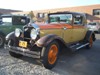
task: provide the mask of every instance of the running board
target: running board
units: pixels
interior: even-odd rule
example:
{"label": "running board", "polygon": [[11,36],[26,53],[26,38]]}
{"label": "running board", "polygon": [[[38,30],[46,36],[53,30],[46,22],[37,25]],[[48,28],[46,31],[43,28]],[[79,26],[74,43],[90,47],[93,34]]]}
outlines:
{"label": "running board", "polygon": [[81,44],[82,43],[78,44],[70,46],[70,47],[72,51],[76,51],[88,45],[89,45],[89,43]]}

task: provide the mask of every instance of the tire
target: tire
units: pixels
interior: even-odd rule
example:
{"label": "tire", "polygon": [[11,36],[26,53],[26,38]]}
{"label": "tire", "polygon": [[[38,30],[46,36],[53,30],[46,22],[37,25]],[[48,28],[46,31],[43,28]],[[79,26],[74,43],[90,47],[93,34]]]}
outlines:
{"label": "tire", "polygon": [[13,57],[20,58],[24,55],[19,54],[9,51],[9,54]]}
{"label": "tire", "polygon": [[88,49],[92,48],[93,42],[93,40],[92,35],[89,40],[89,45],[86,46],[87,50]]}
{"label": "tire", "polygon": [[[9,53],[12,57],[21,58],[23,55],[15,53],[16,52],[9,51]],[[8,44],[9,42],[12,47],[14,45],[14,41],[13,40],[9,40],[8,42]]]}
{"label": "tire", "polygon": [[5,38],[3,35],[0,35],[0,48],[2,48],[4,46]]}
{"label": "tire", "polygon": [[[52,41],[47,47],[43,47],[42,52],[42,56],[41,60],[42,58],[42,63],[44,67],[48,69],[52,69],[56,64],[58,59],[59,53],[59,45],[56,41]],[[55,52],[55,53],[54,54],[54,52]]]}

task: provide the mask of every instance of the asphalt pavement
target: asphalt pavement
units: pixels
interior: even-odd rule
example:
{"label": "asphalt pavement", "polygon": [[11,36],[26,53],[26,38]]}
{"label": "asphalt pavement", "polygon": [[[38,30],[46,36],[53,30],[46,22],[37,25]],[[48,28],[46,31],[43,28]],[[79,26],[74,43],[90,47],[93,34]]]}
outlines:
{"label": "asphalt pavement", "polygon": [[96,34],[96,41],[94,43],[92,48],[90,49],[89,50],[84,48],[80,50],[75,52],[76,53],[70,54],[72,53],[67,53],[67,51],[62,52],[60,57],[58,63],[55,68],[52,69],[52,71],[58,73],[62,75],[100,75],[100,34]]}

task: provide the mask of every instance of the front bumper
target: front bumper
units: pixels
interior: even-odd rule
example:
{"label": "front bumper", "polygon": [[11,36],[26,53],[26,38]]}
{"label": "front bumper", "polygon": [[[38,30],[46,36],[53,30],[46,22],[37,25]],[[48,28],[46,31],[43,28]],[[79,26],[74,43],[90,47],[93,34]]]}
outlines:
{"label": "front bumper", "polygon": [[40,51],[31,51],[28,49],[26,49],[18,47],[9,46],[5,45],[5,49],[7,49],[12,52],[20,54],[26,56],[34,58],[40,58]]}

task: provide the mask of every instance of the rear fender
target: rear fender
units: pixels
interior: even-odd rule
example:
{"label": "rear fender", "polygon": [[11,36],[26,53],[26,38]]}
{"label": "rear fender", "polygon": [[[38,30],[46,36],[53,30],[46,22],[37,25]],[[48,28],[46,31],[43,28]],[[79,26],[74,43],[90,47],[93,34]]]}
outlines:
{"label": "rear fender", "polygon": [[96,40],[95,35],[95,33],[94,32],[89,30],[90,31],[87,31],[86,35],[84,40],[87,41],[89,41],[90,37],[92,36],[94,42]]}

